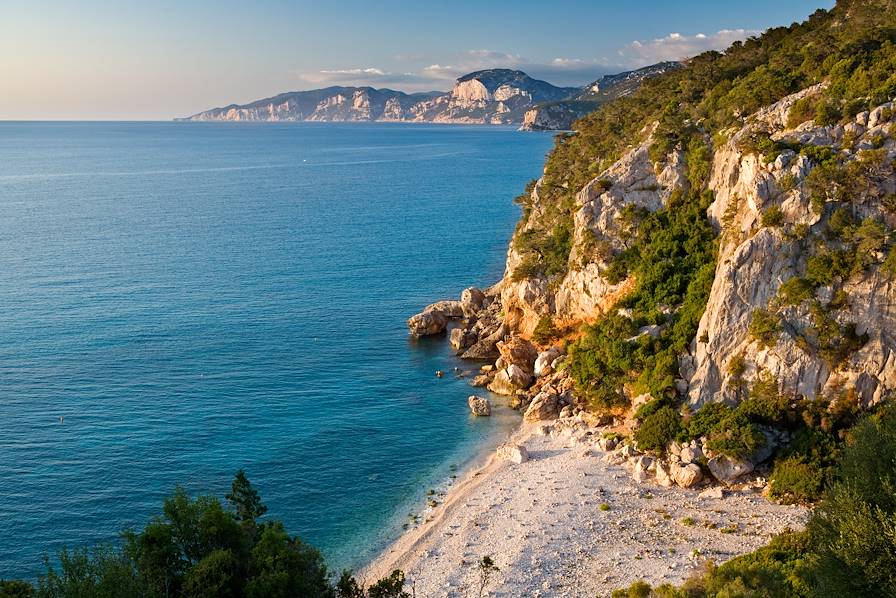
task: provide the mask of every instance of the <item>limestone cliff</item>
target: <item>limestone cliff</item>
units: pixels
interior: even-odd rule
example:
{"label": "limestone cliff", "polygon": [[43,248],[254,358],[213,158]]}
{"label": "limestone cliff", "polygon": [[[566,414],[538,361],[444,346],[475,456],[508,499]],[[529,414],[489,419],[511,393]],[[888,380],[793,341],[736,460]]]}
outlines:
{"label": "limestone cliff", "polygon": [[[787,395],[832,398],[850,389],[867,405],[880,401],[896,389],[896,290],[892,272],[885,272],[883,249],[896,222],[892,204],[896,186],[893,165],[896,153],[893,103],[860,114],[850,124],[818,126],[811,120],[788,128],[790,111],[798,101],[824,89],[821,84],[785,98],[749,117],[741,127],[727,132],[727,140],[719,139],[713,149],[708,187],[715,196],[706,214],[718,233],[718,261],[710,295],[697,334],[681,358],[679,390],[695,408],[706,402],[737,402],[743,391],[764,372],[773,376]],[[626,247],[630,237],[622,216],[628,205],[654,212],[665,205],[675,189],[686,186],[684,153],[676,148],[656,165],[648,152],[654,141],[652,125],[641,132],[643,140],[575,193],[572,249],[565,274],[558,280],[517,274],[522,258],[516,246],[523,235],[545,217],[541,181],[532,188],[529,214],[522,220],[508,251],[505,275],[498,287],[508,330],[528,338],[545,316],[567,329],[606,315],[637,281],[630,278],[611,284],[605,274],[609,259]],[[845,184],[858,188],[845,216],[835,215],[810,199],[822,155],[839,155],[851,177]],[[822,257],[833,251],[862,265],[793,299],[791,295]],[[758,311],[772,319],[776,326],[763,339],[750,328]],[[848,218],[851,242],[832,238],[832,218]],[[755,148],[756,137],[769,139],[778,150],[769,155]]]}
{"label": "limestone cliff", "polygon": [[357,122],[383,121],[388,122],[426,122],[472,124],[509,124],[522,123],[524,113],[536,103],[556,101],[580,92],[579,88],[558,87],[532,78],[520,71],[507,69],[492,69],[471,73],[458,79],[449,93],[435,92],[408,94],[398,91],[368,87],[333,87],[317,90],[287,93],[243,105],[231,105],[202,112],[180,120],[201,121],[302,121]]}

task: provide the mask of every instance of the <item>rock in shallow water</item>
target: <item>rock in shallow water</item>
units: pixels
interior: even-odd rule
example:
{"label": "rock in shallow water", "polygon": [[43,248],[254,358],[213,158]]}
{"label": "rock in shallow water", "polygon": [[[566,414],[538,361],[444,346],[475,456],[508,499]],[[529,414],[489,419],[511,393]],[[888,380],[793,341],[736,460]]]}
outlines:
{"label": "rock in shallow water", "polygon": [[472,414],[476,416],[490,416],[491,412],[489,399],[480,397],[474,395],[468,398],[468,404]]}
{"label": "rock in shallow water", "polygon": [[448,321],[447,317],[440,312],[426,311],[415,315],[407,320],[407,325],[412,335],[419,337],[437,334],[444,332],[447,326]]}

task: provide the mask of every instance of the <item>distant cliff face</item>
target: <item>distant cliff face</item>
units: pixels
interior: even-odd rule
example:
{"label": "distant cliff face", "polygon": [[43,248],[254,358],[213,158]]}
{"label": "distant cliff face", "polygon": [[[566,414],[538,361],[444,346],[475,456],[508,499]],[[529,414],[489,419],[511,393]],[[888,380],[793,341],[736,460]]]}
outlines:
{"label": "distant cliff face", "polygon": [[516,124],[522,122],[525,112],[537,103],[556,101],[581,92],[581,88],[562,88],[532,78],[520,71],[505,69],[493,69],[471,73],[458,79],[452,91],[447,93],[437,92],[410,94],[392,90],[367,87],[333,87],[317,90],[287,93],[243,105],[232,105],[202,112],[180,120],[199,121],[290,121],[367,122],[371,121],[459,123],[468,124]]}
{"label": "distant cliff face", "polygon": [[682,67],[680,62],[663,62],[654,65],[631,71],[610,75],[606,75],[589,84],[570,97],[556,102],[547,102],[536,104],[525,113],[521,130],[568,130],[572,128],[572,123],[595,109],[602,104],[630,94],[638,88],[647,79]]}

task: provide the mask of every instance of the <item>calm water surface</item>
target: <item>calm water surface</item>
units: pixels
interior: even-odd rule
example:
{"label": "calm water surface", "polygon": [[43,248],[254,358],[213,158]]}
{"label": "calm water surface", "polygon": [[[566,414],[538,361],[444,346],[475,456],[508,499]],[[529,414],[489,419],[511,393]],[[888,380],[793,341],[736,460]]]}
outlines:
{"label": "calm water surface", "polygon": [[225,494],[234,470],[244,467],[276,519],[323,550],[333,566],[358,565],[398,531],[398,525],[426,488],[442,480],[482,444],[496,442],[517,419],[505,408],[492,418],[472,419],[466,406],[467,382],[433,373],[461,366],[443,340],[412,342],[403,321],[428,301],[456,295],[465,285],[488,285],[500,277],[506,245],[518,213],[510,201],[540,170],[552,137],[497,128],[396,125],[254,125],[149,123],[0,123],[0,504],[0,577],[35,577],[43,554],[61,547],[114,540],[119,529],[144,525],[177,483],[192,493]]}

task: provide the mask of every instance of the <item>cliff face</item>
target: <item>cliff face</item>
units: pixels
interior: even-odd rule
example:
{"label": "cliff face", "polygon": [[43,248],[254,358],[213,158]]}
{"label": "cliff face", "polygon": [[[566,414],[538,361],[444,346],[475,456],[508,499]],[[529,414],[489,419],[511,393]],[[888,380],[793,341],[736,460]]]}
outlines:
{"label": "cliff face", "polygon": [[[896,391],[896,288],[885,249],[896,223],[894,208],[896,143],[892,103],[861,113],[847,125],[816,126],[812,120],[788,128],[790,111],[799,100],[819,93],[823,86],[814,86],[759,111],[713,147],[708,187],[715,196],[706,214],[718,233],[717,265],[707,306],[687,352],[680,356],[679,390],[693,407],[709,402],[738,402],[747,387],[763,375],[773,375],[785,394],[831,398],[849,389],[867,406]],[[523,261],[517,246],[549,209],[540,199],[541,181],[531,192],[528,215],[516,232],[508,252],[505,276],[498,285],[507,329],[528,338],[546,315],[561,328],[595,320],[617,309],[617,302],[638,283],[632,276],[611,284],[605,274],[610,258],[628,246],[630,235],[623,214],[634,207],[653,212],[667,205],[674,190],[687,185],[684,153],[675,149],[656,166],[648,153],[653,140],[653,125],[643,131],[643,140],[575,193],[572,248],[564,277],[549,283],[545,276],[523,277],[516,272]],[[813,199],[826,184],[854,189],[847,208],[832,190],[828,206]],[[827,183],[823,156],[837,156],[848,175],[842,182]],[[825,279],[824,264],[833,259],[853,263],[852,269]],[[757,135],[771,140],[778,149],[769,156],[754,147]],[[751,326],[761,316],[774,324],[761,335]]]}
{"label": "cliff face", "polygon": [[579,92],[579,88],[561,88],[532,78],[520,71],[504,69],[492,69],[472,73],[458,79],[452,91],[447,93],[435,92],[415,94],[407,94],[397,91],[367,87],[334,87],[318,90],[288,93],[244,105],[234,105],[210,110],[179,120],[202,121],[298,121],[365,122],[371,121],[460,123],[465,124],[510,124],[522,122],[524,113],[536,103],[558,100]]}

